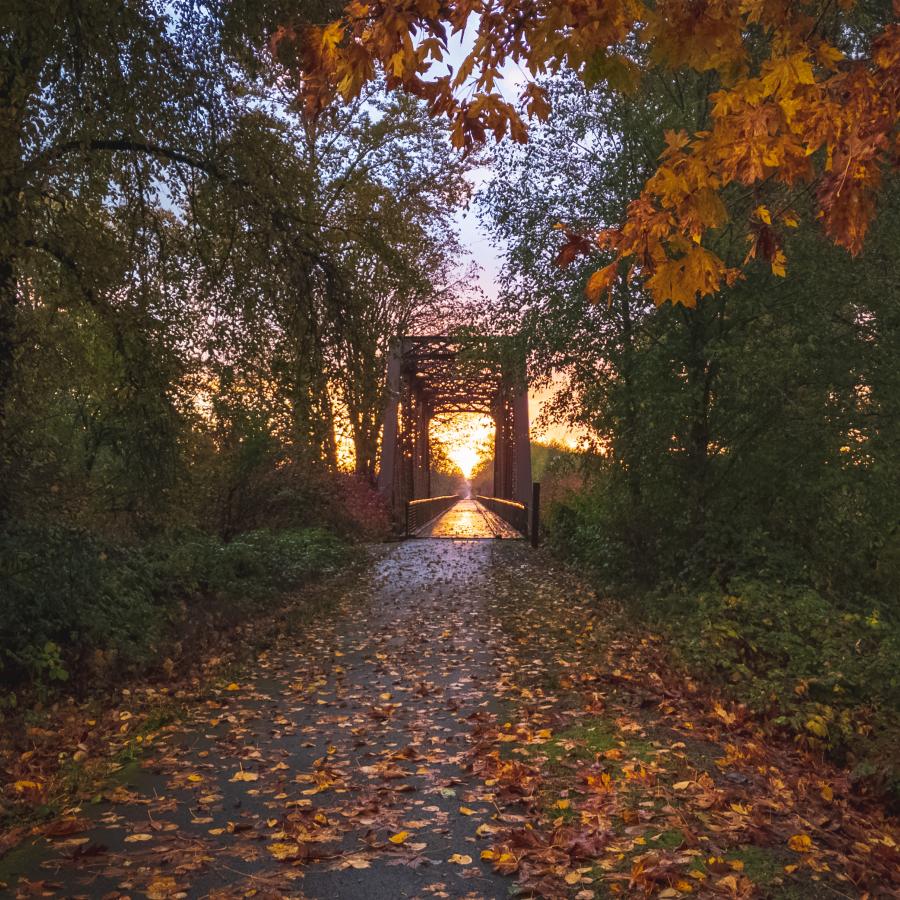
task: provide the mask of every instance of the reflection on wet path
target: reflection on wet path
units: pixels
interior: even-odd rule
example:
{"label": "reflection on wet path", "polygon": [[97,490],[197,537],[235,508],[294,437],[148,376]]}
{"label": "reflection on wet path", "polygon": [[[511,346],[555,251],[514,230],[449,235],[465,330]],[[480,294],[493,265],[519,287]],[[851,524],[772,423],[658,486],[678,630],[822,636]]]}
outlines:
{"label": "reflection on wet path", "polygon": [[520,534],[495,514],[473,499],[464,499],[427,525],[417,533],[417,537],[444,538],[520,538]]}

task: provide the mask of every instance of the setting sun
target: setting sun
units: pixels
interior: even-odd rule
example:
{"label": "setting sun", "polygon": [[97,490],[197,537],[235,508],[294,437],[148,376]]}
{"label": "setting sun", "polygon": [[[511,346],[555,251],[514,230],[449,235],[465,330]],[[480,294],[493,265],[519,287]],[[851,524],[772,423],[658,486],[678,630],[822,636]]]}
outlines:
{"label": "setting sun", "polygon": [[466,480],[470,479],[477,466],[491,455],[494,432],[494,421],[488,416],[476,413],[459,413],[444,417],[437,417],[431,421],[431,439],[440,446],[444,457],[452,463],[462,474]]}

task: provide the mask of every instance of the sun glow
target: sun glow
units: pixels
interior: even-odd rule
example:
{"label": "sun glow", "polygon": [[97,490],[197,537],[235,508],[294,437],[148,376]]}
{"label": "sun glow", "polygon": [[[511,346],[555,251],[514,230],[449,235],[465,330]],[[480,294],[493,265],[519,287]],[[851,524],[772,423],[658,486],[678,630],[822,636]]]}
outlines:
{"label": "sun glow", "polygon": [[437,417],[432,420],[430,431],[432,440],[445,458],[469,480],[479,464],[491,456],[494,431],[494,421],[488,416],[476,413],[457,413],[450,415]]}

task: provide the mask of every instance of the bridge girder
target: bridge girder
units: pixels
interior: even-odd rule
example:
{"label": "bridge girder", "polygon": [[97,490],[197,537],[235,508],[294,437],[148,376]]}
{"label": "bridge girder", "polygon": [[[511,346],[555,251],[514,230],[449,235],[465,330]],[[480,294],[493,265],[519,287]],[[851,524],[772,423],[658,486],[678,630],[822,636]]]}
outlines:
{"label": "bridge girder", "polygon": [[404,336],[393,341],[388,362],[387,402],[384,410],[378,486],[389,502],[397,520],[401,520],[407,501],[430,496],[429,424],[434,415],[474,411],[491,416],[495,421],[494,496],[528,504],[531,490],[531,462],[526,371],[524,357],[516,354],[510,338],[485,336],[458,338],[447,336]]}

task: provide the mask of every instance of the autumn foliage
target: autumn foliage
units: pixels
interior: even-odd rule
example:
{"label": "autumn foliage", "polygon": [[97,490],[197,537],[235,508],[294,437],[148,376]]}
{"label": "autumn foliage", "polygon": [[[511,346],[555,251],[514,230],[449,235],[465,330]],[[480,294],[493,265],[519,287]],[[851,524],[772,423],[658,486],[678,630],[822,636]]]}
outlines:
{"label": "autumn foliage", "polygon": [[[833,241],[855,255],[861,251],[884,177],[900,163],[900,28],[900,2],[861,28],[854,0],[659,0],[653,4],[642,0],[396,0],[366,4],[352,0],[340,20],[318,26],[282,25],[270,39],[274,53],[297,72],[300,91],[312,113],[336,91],[350,99],[383,68],[389,86],[425,99],[432,113],[450,118],[454,145],[467,151],[490,137],[527,140],[526,118],[552,116],[546,92],[534,79],[570,67],[592,82],[604,80],[622,91],[632,90],[649,71],[665,73],[679,91],[678,75],[700,75],[708,98],[704,120],[693,130],[672,131],[657,170],[628,208],[624,222],[602,224],[590,237],[570,229],[560,262],[584,252],[605,251],[612,260],[591,277],[586,293],[595,302],[612,290],[618,278],[641,279],[657,305],[666,301],[689,306],[735,281],[754,258],[765,261],[775,275],[786,275],[783,233],[799,224],[799,199]],[[451,35],[473,30],[470,51],[456,72],[441,64]],[[501,90],[502,68],[511,61],[530,76],[515,104]],[[745,250],[736,255],[723,249],[724,234],[746,236]]]}

